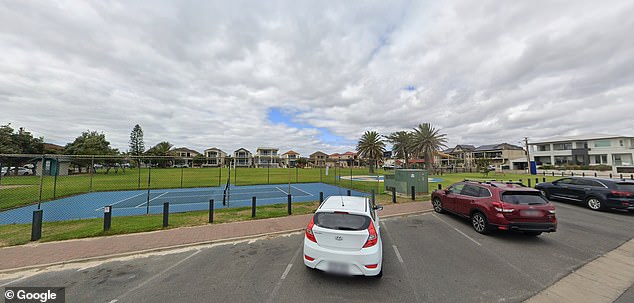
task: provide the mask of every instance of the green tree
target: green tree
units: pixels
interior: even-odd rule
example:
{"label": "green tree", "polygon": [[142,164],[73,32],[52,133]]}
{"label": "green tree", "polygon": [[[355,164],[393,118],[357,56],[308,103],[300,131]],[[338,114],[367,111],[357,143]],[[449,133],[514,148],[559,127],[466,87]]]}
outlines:
{"label": "green tree", "polygon": [[374,131],[366,131],[362,136],[358,142],[356,149],[361,157],[368,159],[370,163],[370,173],[374,173],[374,167],[378,166],[378,162],[382,157],[385,150],[385,144],[381,136],[378,132]]}
{"label": "green tree", "polygon": [[405,160],[404,167],[407,168],[409,162],[410,154],[411,154],[410,147],[412,144],[412,133],[405,131],[392,132],[389,136],[385,137],[392,145],[392,150],[395,154],[397,158],[401,158]]}
{"label": "green tree", "polygon": [[0,125],[0,154],[9,154],[20,153],[18,146],[13,143],[13,128],[10,127],[10,124],[5,125]]}
{"label": "green tree", "polygon": [[143,155],[145,151],[145,148],[143,136],[143,131],[139,124],[136,124],[131,132],[130,136],[129,147],[130,147],[129,151],[130,155],[134,156],[136,161],[137,167],[140,166],[140,160],[139,156]]}
{"label": "green tree", "polygon": [[[151,148],[145,153],[150,156],[163,157],[169,156],[169,151],[172,149],[173,145],[166,141],[164,141],[157,144]],[[166,167],[167,166],[167,162],[165,158],[162,158],[158,160],[158,164],[162,167]]]}
{"label": "green tree", "polygon": [[488,177],[489,171],[489,165],[491,165],[492,161],[492,159],[488,158],[476,158],[474,161],[475,164],[479,171],[486,177]]}
{"label": "green tree", "polygon": [[302,157],[298,159],[297,159],[296,163],[297,167],[302,168],[304,168],[308,163],[308,159]]}
{"label": "green tree", "polygon": [[442,134],[429,123],[424,123],[413,129],[410,149],[411,149],[413,155],[423,156],[424,157],[426,169],[431,170],[432,168],[433,155],[441,148],[446,146],[446,134]]}
{"label": "green tree", "polygon": [[[64,148],[64,153],[71,155],[109,155],[114,156],[118,154],[118,150],[110,147],[110,142],[106,140],[105,134],[94,131],[87,130],[75,139],[72,143],[68,143]],[[92,160],[85,159],[81,160],[77,160],[72,162],[79,167],[80,171],[83,166],[90,166]],[[103,161],[108,167],[116,161],[112,159],[104,159]],[[94,166],[90,168],[94,170]]]}
{"label": "green tree", "polygon": [[13,128],[11,128],[10,124],[0,125],[0,153],[31,154],[40,154],[44,152],[43,142],[43,138],[34,138],[32,134],[21,127],[16,133]]}

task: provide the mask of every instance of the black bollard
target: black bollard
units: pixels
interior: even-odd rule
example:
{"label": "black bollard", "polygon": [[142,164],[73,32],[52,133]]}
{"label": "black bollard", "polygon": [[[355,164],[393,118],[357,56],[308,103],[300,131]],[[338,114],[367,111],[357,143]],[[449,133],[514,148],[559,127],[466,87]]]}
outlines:
{"label": "black bollard", "polygon": [[396,189],[395,187],[391,187],[392,198],[392,202],[395,203],[396,203]]}
{"label": "black bollard", "polygon": [[208,221],[209,223],[213,223],[214,211],[214,199],[210,199],[209,202],[209,217]]}
{"label": "black bollard", "polygon": [[105,206],[104,209],[104,223],[103,228],[104,232],[109,231],[111,227],[112,208],[112,206]]}
{"label": "black bollard", "polygon": [[[539,182],[539,178],[535,178],[535,184],[536,186]],[[544,181],[545,183],[545,179],[544,177]]]}
{"label": "black bollard", "polygon": [[623,174],[620,174],[620,179],[623,179]]}
{"label": "black bollard", "polygon": [[254,195],[252,198],[252,202],[251,217],[254,218],[256,217],[256,198]]}
{"label": "black bollard", "polygon": [[411,199],[414,201],[416,197],[415,186],[411,186]]}
{"label": "black bollard", "polygon": [[528,187],[532,187],[531,184],[531,179],[530,178],[526,179],[528,180]]}
{"label": "black bollard", "polygon": [[543,178],[543,182],[546,182],[546,178]]}
{"label": "black bollard", "polygon": [[347,196],[351,196],[351,190],[348,189],[347,192]]}
{"label": "black bollard", "polygon": [[319,201],[320,203],[324,201],[324,194],[325,193],[321,192],[319,194]]}
{"label": "black bollard", "polygon": [[442,190],[442,184],[439,183],[437,186],[438,190]]}
{"label": "black bollard", "polygon": [[585,172],[582,172],[582,177],[585,177]]}
{"label": "black bollard", "polygon": [[610,173],[609,176],[610,180],[612,177],[612,173]]}
{"label": "black bollard", "polygon": [[31,241],[36,241],[40,239],[41,239],[42,230],[43,210],[37,210],[33,211],[32,229],[31,236]]}
{"label": "black bollard", "polygon": [[595,177],[597,177],[597,173],[595,171],[594,176]]}
{"label": "black bollard", "polygon": [[169,202],[165,202],[163,205],[163,228],[164,228],[168,227],[169,215]]}
{"label": "black bollard", "polygon": [[288,194],[287,197],[287,211],[288,215],[291,215],[292,213],[292,208],[291,206],[292,202],[292,198],[291,194]]}

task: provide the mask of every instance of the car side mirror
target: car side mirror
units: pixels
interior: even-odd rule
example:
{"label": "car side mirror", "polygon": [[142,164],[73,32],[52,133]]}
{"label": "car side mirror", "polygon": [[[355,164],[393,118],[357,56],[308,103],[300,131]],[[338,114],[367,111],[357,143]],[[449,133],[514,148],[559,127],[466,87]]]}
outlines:
{"label": "car side mirror", "polygon": [[374,205],[373,208],[374,210],[378,210],[379,211],[383,210],[383,206],[378,205]]}

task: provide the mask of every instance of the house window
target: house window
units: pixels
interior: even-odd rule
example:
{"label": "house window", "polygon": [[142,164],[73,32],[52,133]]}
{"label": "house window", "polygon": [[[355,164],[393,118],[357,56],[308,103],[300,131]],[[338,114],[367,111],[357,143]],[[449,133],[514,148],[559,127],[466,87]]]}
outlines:
{"label": "house window", "polygon": [[595,155],[595,163],[598,164],[607,164],[607,155]]}
{"label": "house window", "polygon": [[623,147],[624,145],[624,144],[623,140],[619,140],[619,146]]}
{"label": "house window", "polygon": [[553,150],[571,150],[572,148],[572,143],[555,143],[557,144],[553,144]]}
{"label": "house window", "polygon": [[610,147],[611,145],[611,144],[610,140],[599,140],[594,142],[594,147],[600,148],[601,147]]}
{"label": "house window", "polygon": [[550,151],[550,145],[548,144],[544,145],[538,145],[537,147],[537,151]]}

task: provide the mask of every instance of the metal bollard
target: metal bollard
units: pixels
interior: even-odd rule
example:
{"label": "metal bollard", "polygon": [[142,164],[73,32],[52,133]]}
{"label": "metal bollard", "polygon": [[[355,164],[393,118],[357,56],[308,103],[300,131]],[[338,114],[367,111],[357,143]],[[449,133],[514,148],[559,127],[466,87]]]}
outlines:
{"label": "metal bollard", "polygon": [[111,227],[112,210],[112,206],[105,206],[104,209],[104,223],[103,228],[104,232],[109,231]]}
{"label": "metal bollard", "polygon": [[292,202],[292,198],[291,194],[288,194],[287,197],[287,211],[288,215],[291,215],[292,213],[292,208],[291,206]]}
{"label": "metal bollard", "polygon": [[254,195],[252,198],[252,202],[251,217],[254,218],[256,217],[256,198]]}
{"label": "metal bollard", "polygon": [[553,171],[552,174],[553,178],[555,175],[555,173]]}
{"label": "metal bollard", "polygon": [[574,176],[574,172],[571,172],[571,176]]}
{"label": "metal bollard", "polygon": [[414,201],[416,197],[415,186],[411,186],[411,199]]}
{"label": "metal bollard", "polygon": [[347,192],[347,196],[351,196],[351,190],[348,189]]}
{"label": "metal bollard", "polygon": [[582,177],[585,177],[585,172],[582,172]]}
{"label": "metal bollard", "polygon": [[595,177],[597,177],[597,173],[595,171],[594,176]]}
{"label": "metal bollard", "polygon": [[546,178],[543,178],[543,182],[546,182]]}
{"label": "metal bollard", "polygon": [[610,180],[612,177],[612,173],[610,173],[609,176]]}
{"label": "metal bollard", "polygon": [[442,184],[439,183],[437,186],[438,190],[442,190]]}
{"label": "metal bollard", "polygon": [[396,203],[396,189],[395,187],[391,187],[392,198],[392,202],[395,203]]}
{"label": "metal bollard", "polygon": [[169,215],[169,202],[165,202],[163,205],[163,228],[164,228],[168,227]]}
{"label": "metal bollard", "polygon": [[214,217],[214,199],[210,199],[209,202],[209,217],[208,221],[209,223],[213,223]]}
{"label": "metal bollard", "polygon": [[321,204],[324,200],[324,194],[325,193],[321,192],[319,194],[319,201]]}
{"label": "metal bollard", "polygon": [[531,179],[530,178],[526,179],[528,180],[528,187],[532,187],[531,183]]}
{"label": "metal bollard", "polygon": [[[539,178],[535,178],[535,184],[536,186],[539,182]],[[545,179],[544,177],[544,181],[545,183]]]}
{"label": "metal bollard", "polygon": [[31,241],[36,241],[41,239],[42,230],[43,210],[35,210],[34,212],[33,210],[32,228],[31,237]]}

